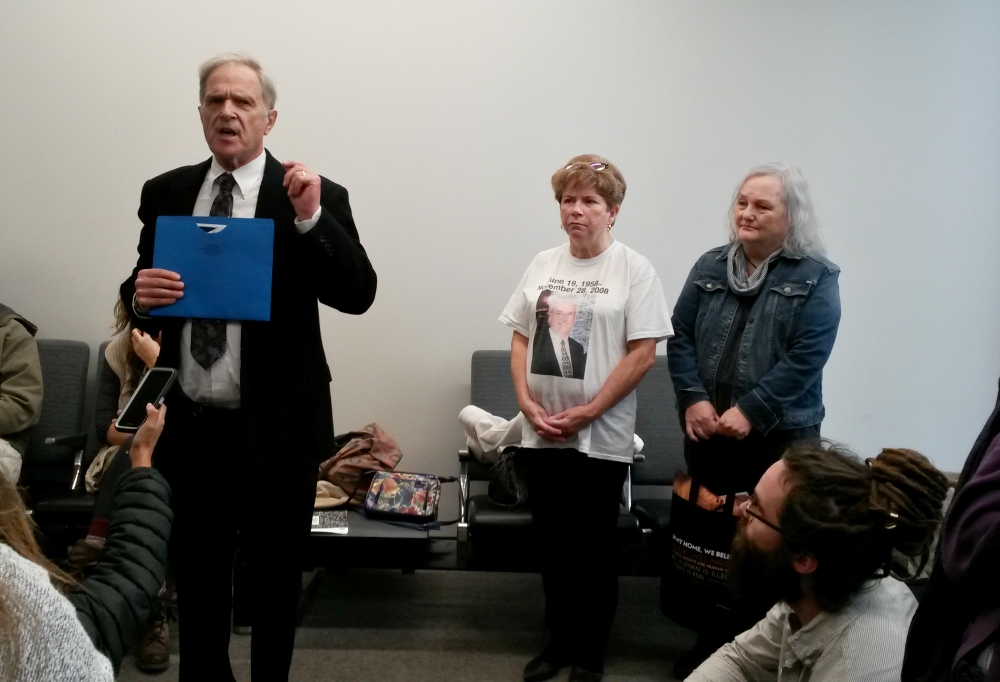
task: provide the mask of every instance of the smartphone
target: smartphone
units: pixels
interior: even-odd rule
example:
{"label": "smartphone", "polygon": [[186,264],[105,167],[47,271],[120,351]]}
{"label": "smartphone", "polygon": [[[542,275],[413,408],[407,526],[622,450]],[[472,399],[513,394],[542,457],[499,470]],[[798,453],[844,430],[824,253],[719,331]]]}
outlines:
{"label": "smartphone", "polygon": [[150,403],[159,408],[164,398],[176,380],[178,370],[171,368],[161,368],[153,367],[144,376],[128,402],[115,422],[115,429],[124,432],[136,432],[147,418],[146,405]]}

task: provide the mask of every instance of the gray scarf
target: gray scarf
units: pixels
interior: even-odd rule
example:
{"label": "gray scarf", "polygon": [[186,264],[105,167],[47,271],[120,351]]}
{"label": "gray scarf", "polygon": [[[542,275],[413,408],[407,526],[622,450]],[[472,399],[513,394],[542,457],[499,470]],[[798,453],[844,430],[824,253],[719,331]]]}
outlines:
{"label": "gray scarf", "polygon": [[742,296],[755,296],[767,275],[770,263],[779,257],[784,249],[780,248],[772,253],[759,264],[752,275],[747,276],[747,261],[742,243],[738,241],[730,248],[727,259],[727,269],[730,289],[736,294]]}

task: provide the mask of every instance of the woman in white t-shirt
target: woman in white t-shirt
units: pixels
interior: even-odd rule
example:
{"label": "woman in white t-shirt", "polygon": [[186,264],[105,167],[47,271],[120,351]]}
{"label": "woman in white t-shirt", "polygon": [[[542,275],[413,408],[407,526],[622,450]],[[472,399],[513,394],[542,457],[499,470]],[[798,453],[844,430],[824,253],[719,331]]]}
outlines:
{"label": "woman in white t-shirt", "polygon": [[539,536],[550,643],[523,670],[526,682],[550,679],[564,666],[573,665],[571,682],[599,681],[603,673],[603,655],[618,599],[615,534],[621,491],[632,456],[636,408],[635,387],[654,362],[655,343],[672,335],[669,312],[658,276],[648,260],[615,240],[611,233],[627,186],[621,172],[606,159],[593,155],[577,156],[553,175],[552,184],[568,243],[538,254],[531,263],[499,319],[513,329],[510,368],[520,407],[527,421],[521,444],[530,451],[527,461],[527,481],[533,521]]}

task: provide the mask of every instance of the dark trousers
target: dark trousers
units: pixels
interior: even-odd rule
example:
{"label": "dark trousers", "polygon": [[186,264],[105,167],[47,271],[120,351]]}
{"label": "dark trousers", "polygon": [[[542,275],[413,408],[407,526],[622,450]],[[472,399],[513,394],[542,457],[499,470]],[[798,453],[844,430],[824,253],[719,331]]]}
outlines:
{"label": "dark trousers", "polygon": [[603,656],[616,610],[618,595],[617,557],[618,553],[616,531],[622,489],[627,472],[627,464],[590,458],[573,449],[525,449],[529,501],[542,567],[543,586],[546,600],[545,618],[551,637],[548,652],[572,663],[597,671],[603,671]]}
{"label": "dark trousers", "polygon": [[228,653],[232,608],[233,568],[237,547],[247,555],[251,636],[251,665],[254,682],[287,680],[293,649],[299,592],[301,588],[301,556],[309,534],[318,468],[300,454],[251,443],[241,410],[210,409],[173,396],[169,402],[165,431],[154,456],[154,465],[164,473],[172,488],[172,503],[175,519],[170,542],[170,560],[175,574],[183,635],[180,680],[234,681]]}

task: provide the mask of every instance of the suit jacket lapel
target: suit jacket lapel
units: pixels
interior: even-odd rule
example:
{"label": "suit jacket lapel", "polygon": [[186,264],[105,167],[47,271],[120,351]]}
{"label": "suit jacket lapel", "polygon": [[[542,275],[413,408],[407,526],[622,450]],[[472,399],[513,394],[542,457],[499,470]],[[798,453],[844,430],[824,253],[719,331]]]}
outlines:
{"label": "suit jacket lapel", "polygon": [[265,149],[266,158],[264,173],[258,197],[255,218],[270,218],[275,220],[275,230],[279,230],[279,222],[294,221],[294,212],[287,199],[287,191],[282,185],[285,171],[281,164]]}
{"label": "suit jacket lapel", "polygon": [[188,216],[192,215],[199,192],[211,165],[211,158],[201,163],[191,167],[190,171],[179,176],[169,190],[169,199],[167,203],[168,211],[164,215]]}
{"label": "suit jacket lapel", "polygon": [[[287,191],[282,185],[285,171],[281,164],[265,149],[266,160],[255,213],[255,218],[272,219],[275,225],[274,249],[275,267],[282,256],[280,245],[283,241],[279,235],[285,230],[293,230],[294,212],[287,197]],[[256,321],[245,321],[242,325],[241,350],[241,388],[244,399],[253,394],[256,389],[253,383],[254,372],[247,372],[247,368],[266,362],[273,362],[275,358],[263,358],[260,354],[259,336],[264,333],[268,323]],[[274,294],[274,282],[272,279],[272,316],[275,305]]]}

